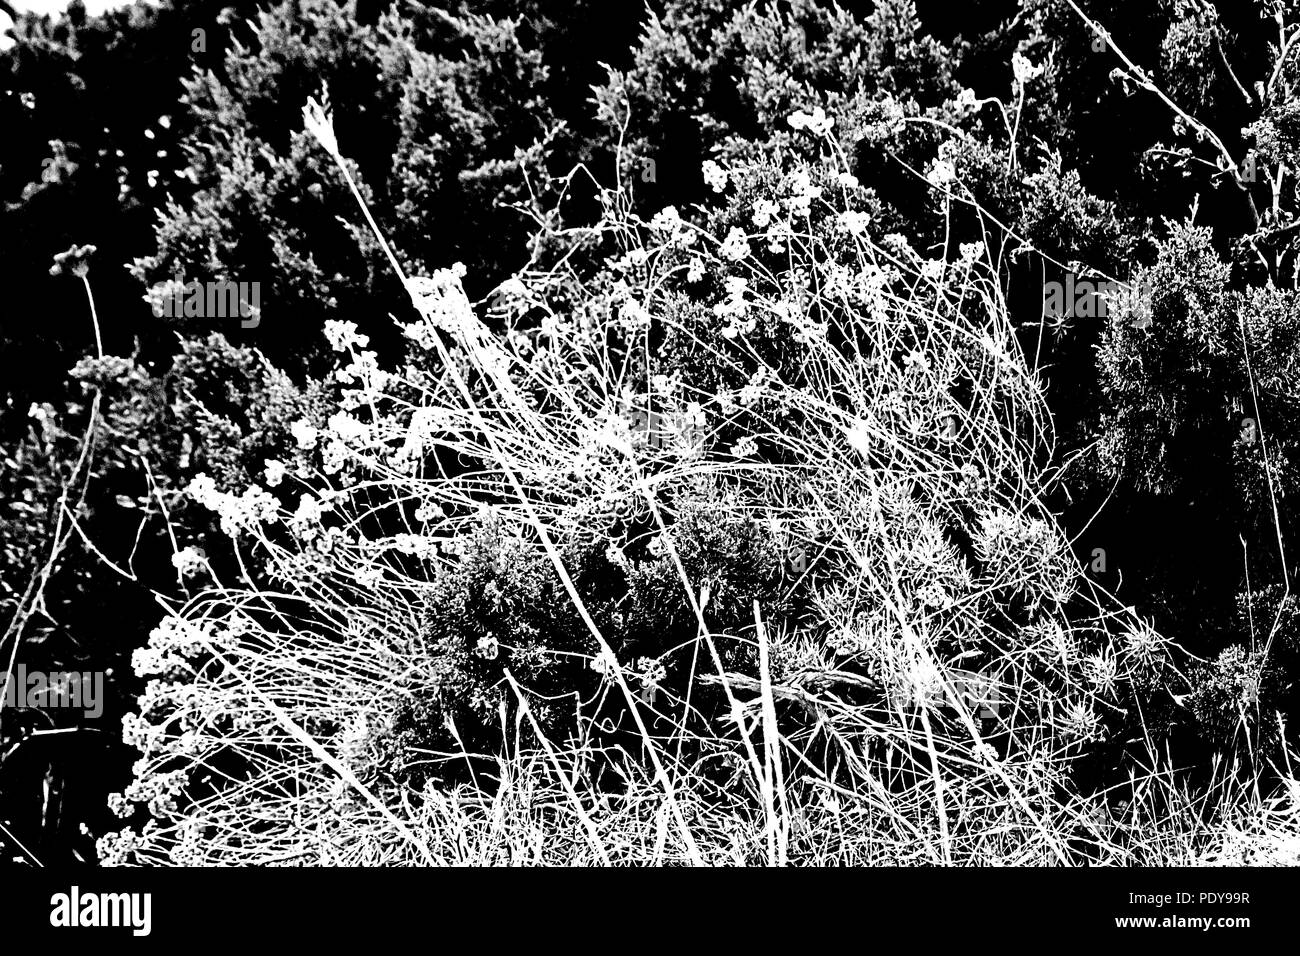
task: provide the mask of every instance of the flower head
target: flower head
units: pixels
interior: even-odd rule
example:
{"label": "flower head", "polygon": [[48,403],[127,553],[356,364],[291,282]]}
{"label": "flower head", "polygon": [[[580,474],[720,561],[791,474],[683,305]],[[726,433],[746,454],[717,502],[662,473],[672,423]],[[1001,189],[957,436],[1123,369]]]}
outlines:
{"label": "flower head", "polygon": [[728,179],[728,173],[713,160],[707,160],[702,163],[702,171],[705,181],[716,194],[725,191]]}
{"label": "flower head", "polygon": [[54,264],[49,271],[52,276],[57,276],[70,273],[79,278],[84,278],[88,272],[90,258],[96,253],[97,247],[91,244],[79,246],[73,244],[67,251],[54,255]]}
{"label": "flower head", "polygon": [[324,333],[334,351],[339,352],[347,351],[354,346],[364,348],[369,342],[369,336],[357,334],[357,325],[352,321],[326,320],[324,324]]}
{"label": "flower head", "polygon": [[1043,65],[1033,65],[1022,53],[1016,52],[1012,58],[1012,64],[1015,86],[1022,86],[1027,82],[1042,75],[1045,69]]}
{"label": "flower head", "polygon": [[751,250],[745,233],[738,228],[733,227],[720,247],[718,252],[724,257],[738,262],[749,256]]}
{"label": "flower head", "polygon": [[829,117],[821,107],[815,107],[811,114],[800,111],[796,111],[788,117],[788,123],[794,130],[805,130],[812,135],[819,137],[826,135],[833,127],[835,122],[833,117]]}

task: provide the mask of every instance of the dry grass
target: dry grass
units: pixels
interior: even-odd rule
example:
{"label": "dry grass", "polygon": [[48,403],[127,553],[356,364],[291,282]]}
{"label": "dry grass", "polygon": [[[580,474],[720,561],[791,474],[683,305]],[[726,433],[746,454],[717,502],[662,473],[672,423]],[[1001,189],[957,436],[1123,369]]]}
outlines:
{"label": "dry grass", "polygon": [[[822,168],[731,170],[733,188],[759,188],[779,209],[747,242],[780,244],[784,269],[728,238],[668,216],[638,223],[621,192],[607,193],[607,218],[582,238],[614,249],[605,270],[584,275],[565,260],[510,283],[506,312],[542,316],[541,329],[490,335],[452,272],[404,279],[423,318],[406,330],[436,371],[382,371],[346,327],[331,331],[348,369],[340,378],[340,417],[305,444],[287,479],[303,503],[290,513],[257,488],[242,497],[195,489],[278,584],[215,586],[169,615],[136,666],[157,676],[127,734],[144,752],[127,799],[151,808],[151,824],[100,841],[107,862],[258,864],[1039,864],[1294,860],[1297,838],[1297,796],[1263,797],[1233,774],[1194,796],[1179,790],[1174,773],[1154,770],[1100,794],[1076,791],[1073,761],[1132,706],[1131,678],[1165,662],[1165,641],[1086,582],[1043,499],[1053,480],[1051,422],[1040,385],[1005,312],[994,252],[974,246],[929,262],[899,242],[875,243],[841,216],[861,200],[833,154]],[[609,693],[621,695],[641,737],[637,754],[599,754],[590,735],[548,741],[532,719],[526,691],[506,675],[519,706],[488,787],[396,789],[378,781],[373,758],[393,703],[420,681],[420,621],[431,586],[486,511],[522,545],[546,556],[590,634],[590,657],[608,660]],[[651,705],[628,661],[618,661],[563,562],[565,545],[610,539],[610,513],[638,516],[673,562],[698,621],[690,685],[721,688],[731,719],[706,725],[687,700],[663,693]],[[673,539],[676,515],[704,489],[723,489],[736,518],[765,523],[781,550],[809,556],[788,587],[808,611],[787,621],[758,606],[739,633],[712,634],[705,613],[715,582],[691,580]],[[650,328],[747,385],[711,391],[679,381],[650,342]],[[730,324],[735,335],[709,333],[677,292],[694,259],[703,275],[734,280],[712,327]],[[1000,705],[991,721],[959,686],[976,668],[996,682]],[[727,672],[717,646],[722,637],[754,647],[755,672]],[[592,787],[587,769],[598,758],[626,775],[618,795]],[[733,785],[718,790],[699,755],[734,767]],[[327,116],[311,110],[308,123],[337,158]],[[433,449],[468,468],[452,476],[428,468]],[[637,431],[648,411],[689,428]],[[655,712],[678,726],[674,735],[653,734]],[[791,361],[770,362],[772,342],[790,348]]]}

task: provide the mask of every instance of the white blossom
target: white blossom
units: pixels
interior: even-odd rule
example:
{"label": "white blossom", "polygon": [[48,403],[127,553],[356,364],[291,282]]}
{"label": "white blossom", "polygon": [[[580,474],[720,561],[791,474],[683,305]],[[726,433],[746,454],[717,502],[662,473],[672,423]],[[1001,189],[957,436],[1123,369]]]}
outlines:
{"label": "white blossom", "polygon": [[728,173],[713,160],[705,160],[702,164],[702,172],[706,182],[716,194],[725,191],[728,179]]}

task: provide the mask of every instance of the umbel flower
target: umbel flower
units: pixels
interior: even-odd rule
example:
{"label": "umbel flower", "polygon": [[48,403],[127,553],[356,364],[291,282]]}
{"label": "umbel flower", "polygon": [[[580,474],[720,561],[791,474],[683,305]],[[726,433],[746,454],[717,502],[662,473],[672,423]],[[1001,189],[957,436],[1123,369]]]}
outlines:
{"label": "umbel flower", "polygon": [[85,278],[88,272],[90,258],[98,251],[95,245],[89,244],[78,246],[74,244],[67,251],[54,255],[54,264],[49,271],[51,276],[57,276],[70,273],[79,278]]}

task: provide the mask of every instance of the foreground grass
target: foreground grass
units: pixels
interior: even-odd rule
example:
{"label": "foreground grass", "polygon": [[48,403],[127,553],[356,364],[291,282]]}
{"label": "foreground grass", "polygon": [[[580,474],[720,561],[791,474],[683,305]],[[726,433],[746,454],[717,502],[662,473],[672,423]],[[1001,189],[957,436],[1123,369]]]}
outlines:
{"label": "foreground grass", "polygon": [[[643,224],[619,193],[606,193],[606,218],[580,241],[611,249],[602,268],[586,273],[567,262],[513,279],[509,294],[537,324],[489,334],[453,270],[409,278],[361,205],[422,318],[402,330],[428,357],[395,373],[380,369],[353,326],[326,330],[340,356],[338,412],[325,425],[298,423],[299,458],[272,469],[298,493],[296,510],[261,485],[236,494],[196,480],[190,494],[218,514],[246,563],[241,578],[174,605],[135,662],[152,680],[125,735],[144,753],[120,808],[147,808],[149,822],[100,841],[106,862],[250,864],[1131,865],[1294,860],[1300,821],[1291,767],[1222,765],[1194,788],[1153,742],[1145,712],[1175,706],[1180,679],[1166,640],[1084,577],[1044,500],[1055,479],[1050,414],[1006,311],[995,256],[979,243],[928,261],[899,241],[874,242],[863,229],[865,199],[832,149],[822,162],[715,170],[755,228],[692,226],[670,210]],[[463,584],[468,544],[488,526],[506,542],[489,562],[496,602],[523,571],[548,579],[577,631],[503,640],[445,594]],[[631,600],[639,586],[682,611],[654,657],[626,652],[616,621],[575,569],[594,552]],[[749,567],[717,569],[698,559],[706,544],[726,535],[766,543],[743,562],[798,552],[799,564],[762,600],[733,586]],[[1130,734],[1128,775],[1083,786],[1075,770],[1097,741]],[[439,698],[426,736],[458,745],[392,744],[402,705],[424,692]],[[518,675],[577,663],[573,685],[547,698]],[[347,176],[327,115],[310,106],[307,123]],[[613,737],[595,716],[613,709],[624,725]],[[467,773],[421,783],[422,766]],[[946,216],[954,186],[937,183],[937,203]],[[495,727],[489,751],[462,743]],[[1257,733],[1243,708],[1243,740]],[[690,291],[709,276],[713,293]]]}

